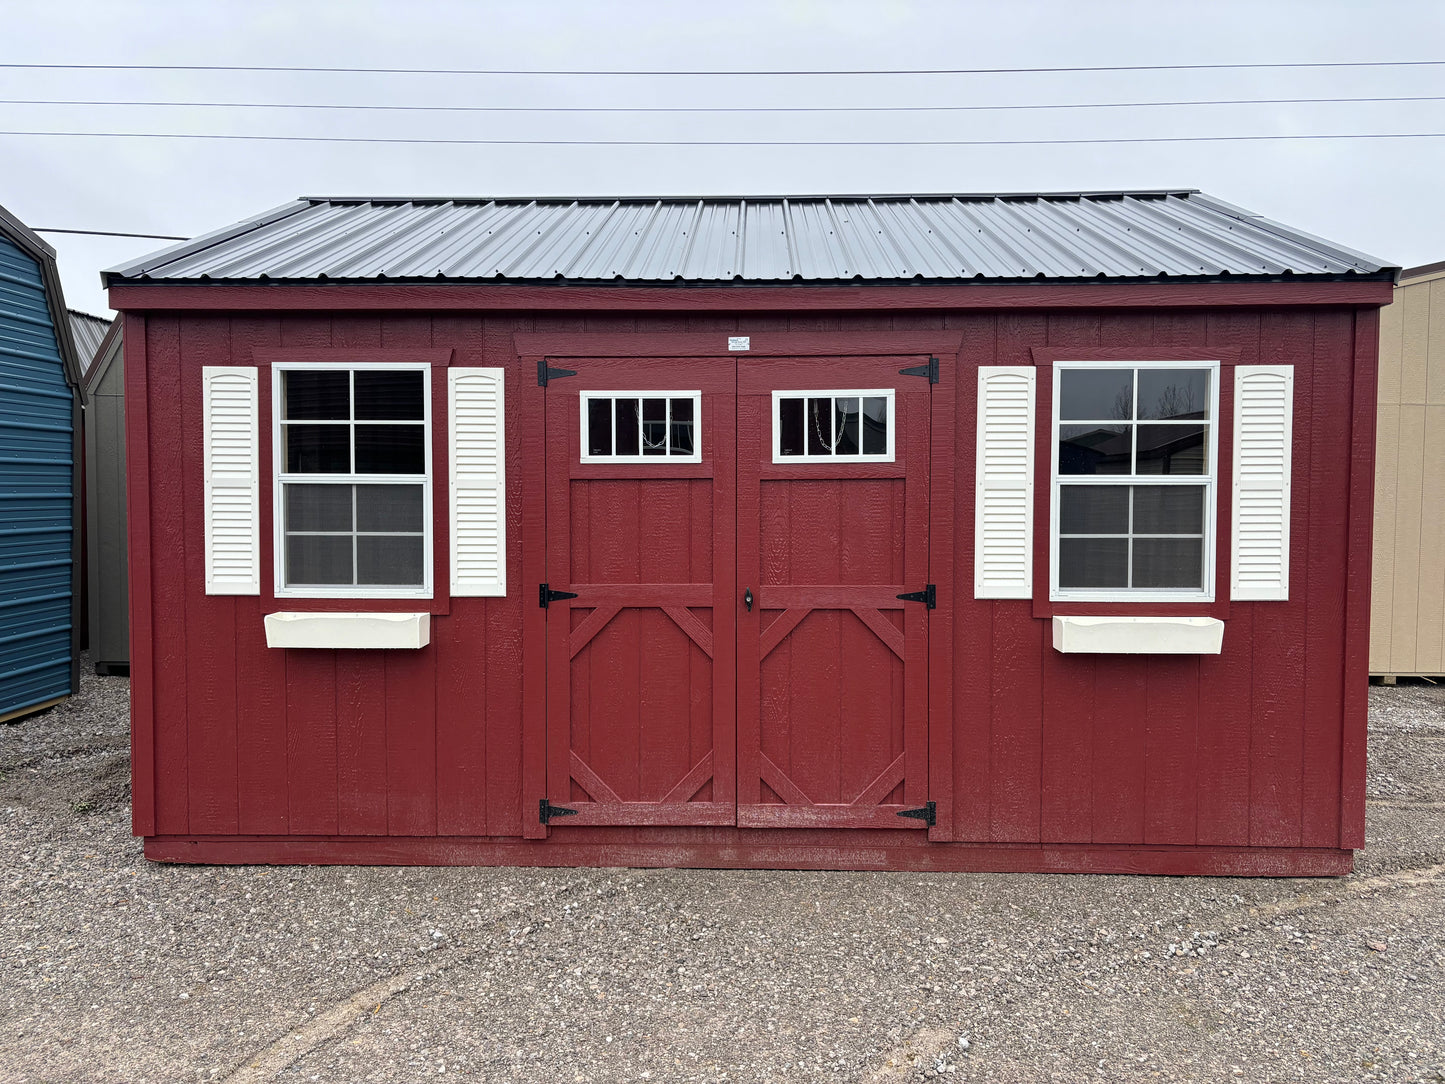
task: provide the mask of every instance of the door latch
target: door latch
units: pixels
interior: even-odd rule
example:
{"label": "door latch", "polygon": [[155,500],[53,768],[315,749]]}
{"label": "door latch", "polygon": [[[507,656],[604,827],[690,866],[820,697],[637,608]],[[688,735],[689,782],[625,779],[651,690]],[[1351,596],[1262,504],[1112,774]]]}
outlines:
{"label": "door latch", "polygon": [[750,588],[745,590],[744,599],[746,610],[750,613],[754,602],[754,598]]}

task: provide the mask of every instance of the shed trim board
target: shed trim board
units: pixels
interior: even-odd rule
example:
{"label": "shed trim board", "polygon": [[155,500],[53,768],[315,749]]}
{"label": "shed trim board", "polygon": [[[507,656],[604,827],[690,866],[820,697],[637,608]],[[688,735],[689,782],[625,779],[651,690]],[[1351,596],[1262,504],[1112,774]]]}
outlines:
{"label": "shed trim board", "polygon": [[[152,283],[120,276],[111,297],[124,306],[131,522],[134,826],[152,860],[169,862],[583,865],[1126,872],[1283,876],[1342,875],[1363,843],[1365,704],[1376,315],[1386,284],[1377,281],[889,286],[649,287]],[[434,590],[432,599],[275,598],[273,362],[326,366],[423,362],[509,384],[497,417],[503,528],[477,536],[502,555],[505,582],[481,594],[451,591],[452,380],[431,379]],[[1213,600],[1051,600],[1052,486],[1055,367],[1071,360],[1131,382],[1178,361],[1215,366]],[[1230,598],[1235,374],[1261,364],[1294,367],[1288,598]],[[260,594],[212,597],[204,592],[200,386],[203,367],[254,366],[259,384]],[[1033,374],[1031,577],[1007,598],[975,595],[978,373],[994,368]],[[350,634],[354,612],[430,631],[388,651]],[[267,647],[265,618],[282,610],[327,632],[299,647]],[[1122,424],[1187,423],[1192,407],[1135,396]],[[1208,630],[1167,654],[1137,632],[1152,620],[1169,632]],[[1096,629],[1103,617],[1110,635],[1097,642],[1054,641],[1053,629]],[[581,442],[593,426],[637,433],[639,444]],[[1137,457],[1126,485],[1150,485]]]}

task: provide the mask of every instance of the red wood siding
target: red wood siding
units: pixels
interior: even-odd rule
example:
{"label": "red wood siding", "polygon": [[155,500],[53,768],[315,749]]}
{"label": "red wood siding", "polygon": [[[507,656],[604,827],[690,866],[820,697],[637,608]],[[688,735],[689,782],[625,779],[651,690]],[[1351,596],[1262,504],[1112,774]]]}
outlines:
{"label": "red wood siding", "polygon": [[[502,314],[482,312],[154,312],[129,316],[126,339],[130,459],[135,828],[158,860],[603,862],[895,866],[914,868],[1154,869],[1181,872],[1341,872],[1337,850],[1362,845],[1365,592],[1368,588],[1374,313],[1345,307],[900,312]],[[780,355],[826,340],[904,344],[877,353],[910,354],[921,340],[961,343],[959,355],[942,355],[943,384],[933,389],[934,511],[952,506],[946,530],[930,524],[930,580],[958,585],[929,619],[929,787],[944,820],[933,833],[899,832],[907,844],[869,844],[870,832],[681,828],[555,828],[541,851],[507,849],[499,837],[542,836],[536,802],[545,792],[545,616],[535,604],[536,584],[545,578],[542,396],[533,356],[519,353],[514,336],[589,339],[626,333],[632,345],[748,333]],[[1295,365],[1293,529],[1289,602],[1228,603],[1223,655],[1184,659],[1059,655],[1033,600],[973,600],[975,366],[1033,364],[1033,350],[1077,347],[1226,352],[1235,362]],[[260,623],[269,599],[204,595],[199,402],[202,364],[252,364],[254,348],[450,349],[452,366],[506,366],[508,598],[445,598],[445,547],[440,544],[431,646],[413,654],[268,650]],[[270,437],[263,436],[263,583],[270,577]],[[1219,582],[1227,589],[1229,489],[1220,479]],[[1249,848],[1295,848],[1296,864],[1252,857]],[[445,457],[436,462],[436,509],[445,530]],[[1228,418],[1221,418],[1221,468],[1230,453]],[[329,851],[315,837],[353,840]],[[262,377],[263,416],[269,418],[269,383]],[[957,402],[941,424],[937,404]],[[179,841],[212,838],[201,850]]]}

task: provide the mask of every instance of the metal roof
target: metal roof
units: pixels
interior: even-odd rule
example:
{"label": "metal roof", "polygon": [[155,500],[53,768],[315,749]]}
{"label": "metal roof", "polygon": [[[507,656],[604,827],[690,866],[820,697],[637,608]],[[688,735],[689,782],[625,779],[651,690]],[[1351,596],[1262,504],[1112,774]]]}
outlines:
{"label": "metal roof", "polygon": [[101,343],[112,325],[112,320],[73,309],[68,309],[69,322],[83,372],[92,364]]}
{"label": "metal roof", "polygon": [[543,198],[303,198],[243,222],[103,273],[106,281],[368,281],[718,283],[1072,280],[1371,275],[1394,270],[1394,265],[1305,234],[1192,190],[1140,192],[897,196]]}

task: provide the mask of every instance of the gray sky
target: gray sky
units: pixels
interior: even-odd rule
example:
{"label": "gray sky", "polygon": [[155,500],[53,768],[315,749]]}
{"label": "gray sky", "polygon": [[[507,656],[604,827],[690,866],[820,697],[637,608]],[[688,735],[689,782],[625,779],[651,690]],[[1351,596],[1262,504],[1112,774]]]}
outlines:
{"label": "gray sky", "polygon": [[[920,0],[661,3],[267,0],[0,0],[0,64],[163,64],[645,71],[996,68],[1445,59],[1445,4],[1434,2],[1053,2],[973,3]],[[951,147],[772,147],[448,146],[0,136],[0,202],[30,226],[195,235],[306,194],[524,195],[893,193],[1195,188],[1405,267],[1445,259],[1445,218],[1439,193],[1445,173],[1445,139]],[[987,106],[1212,100],[1445,96],[1445,65],[1441,67],[901,76],[523,76],[0,69],[0,99],[543,107]],[[1445,101],[1431,102],[929,112],[724,113],[481,113],[0,105],[2,131],[169,132],[539,140],[1015,140],[1363,132],[1445,132]],[[167,242],[44,235],[56,248],[70,306],[105,313],[98,272]]]}

